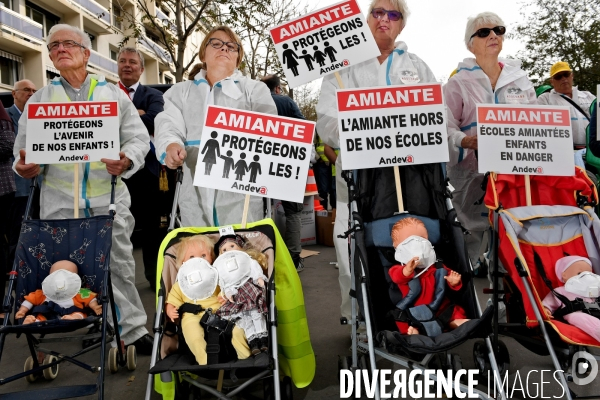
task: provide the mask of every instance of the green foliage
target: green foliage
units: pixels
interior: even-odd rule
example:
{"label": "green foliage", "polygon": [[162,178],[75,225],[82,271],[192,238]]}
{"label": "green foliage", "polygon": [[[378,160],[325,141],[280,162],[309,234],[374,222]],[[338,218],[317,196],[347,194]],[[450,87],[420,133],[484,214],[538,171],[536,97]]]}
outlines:
{"label": "green foliage", "polygon": [[519,52],[518,56],[523,62],[523,69],[527,71],[533,83],[537,86],[543,84],[549,77],[549,70],[551,65],[558,61],[565,61],[569,63],[574,72],[574,82],[580,89],[596,93],[596,85],[600,83],[600,0],[530,0],[521,10],[522,22],[516,26],[516,32],[510,36],[525,42],[525,50]]}

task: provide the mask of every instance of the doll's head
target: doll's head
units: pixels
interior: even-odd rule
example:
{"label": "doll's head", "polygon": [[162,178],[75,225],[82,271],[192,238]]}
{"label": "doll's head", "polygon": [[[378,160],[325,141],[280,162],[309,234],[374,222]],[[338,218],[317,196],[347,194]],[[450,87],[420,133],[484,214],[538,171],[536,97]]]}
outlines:
{"label": "doll's head", "polygon": [[214,246],[214,253],[220,255],[227,251],[235,250],[240,251],[244,251],[244,248],[247,244],[247,240],[239,234],[232,235],[225,235],[221,236]]}
{"label": "doll's head", "polygon": [[560,259],[556,261],[555,268],[556,276],[561,282],[566,283],[569,279],[578,275],[584,272],[588,272],[593,273],[591,262],[588,258],[583,257],[579,256],[568,256]]}
{"label": "doll's head", "polygon": [[62,260],[54,263],[51,268],[49,273],[51,274],[59,270],[65,270],[72,273],[77,274],[78,274],[78,268],[76,264],[70,261],[66,260]]}
{"label": "doll's head", "polygon": [[258,262],[265,273],[268,269],[268,263],[267,256],[254,247],[249,241],[239,234],[233,235],[222,235],[214,247],[214,253],[220,255],[228,251],[232,251],[233,250],[246,252],[250,257]]}
{"label": "doll's head", "polygon": [[207,235],[196,235],[194,236],[186,237],[180,241],[176,257],[176,265],[178,269],[186,261],[193,258],[203,258],[210,264],[212,264],[214,257],[213,247],[214,243]]}
{"label": "doll's head", "polygon": [[411,236],[419,236],[428,239],[428,233],[426,228],[423,222],[417,218],[411,217],[406,217],[396,222],[393,226],[391,232],[391,236],[393,243],[393,247],[395,248],[406,239]]}

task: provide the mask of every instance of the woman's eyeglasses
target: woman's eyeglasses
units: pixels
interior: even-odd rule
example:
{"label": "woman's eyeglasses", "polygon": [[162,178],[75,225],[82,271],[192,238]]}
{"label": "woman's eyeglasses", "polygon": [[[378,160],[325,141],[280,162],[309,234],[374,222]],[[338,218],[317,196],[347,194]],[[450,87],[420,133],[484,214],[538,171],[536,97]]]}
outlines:
{"label": "woman's eyeglasses", "polygon": [[59,46],[62,44],[64,49],[70,49],[76,47],[86,48],[83,45],[75,41],[71,40],[65,40],[67,41],[57,42],[53,42],[47,45],[48,50],[50,51],[54,51],[58,50]]}
{"label": "woman's eyeglasses", "polygon": [[507,29],[503,26],[495,26],[497,27],[489,28],[481,28],[476,31],[471,37],[472,38],[476,36],[481,38],[485,38],[489,36],[492,30],[497,36],[501,36],[505,34],[506,30]]}
{"label": "woman's eyeglasses", "polygon": [[386,10],[382,8],[374,8],[371,12],[371,14],[374,18],[379,19],[383,18],[387,13],[389,20],[393,21],[397,21],[403,17],[402,13],[400,11],[390,10]]}
{"label": "woman's eyeglasses", "polygon": [[557,80],[561,80],[564,78],[568,78],[572,75],[571,71],[564,71],[560,73],[556,73],[553,77],[552,75],[552,79]]}
{"label": "woman's eyeglasses", "polygon": [[226,42],[217,38],[210,38],[208,42],[212,47],[216,49],[221,49],[225,44],[227,47],[228,51],[234,52],[238,52],[240,48],[239,44],[235,42]]}

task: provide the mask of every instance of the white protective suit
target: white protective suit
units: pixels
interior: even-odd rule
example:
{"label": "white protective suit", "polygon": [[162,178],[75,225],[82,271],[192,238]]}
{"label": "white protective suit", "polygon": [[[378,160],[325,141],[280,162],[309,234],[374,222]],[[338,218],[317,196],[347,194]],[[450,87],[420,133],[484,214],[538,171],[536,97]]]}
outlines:
{"label": "white protective suit", "polygon": [[[380,64],[377,57],[343,70],[339,71],[345,89],[354,88],[399,85],[404,84],[403,79],[417,75],[420,83],[437,82],[436,78],[425,62],[415,55],[408,52],[405,42],[397,42],[394,50],[386,60]],[[341,316],[351,319],[351,303],[349,294],[351,285],[348,248],[347,240],[336,237],[348,229],[348,197],[347,186],[341,175],[343,155],[341,151],[336,160],[336,184],[337,206],[336,219],[334,227],[334,236],[339,272],[339,281],[342,297]],[[334,74],[329,74],[323,79],[319,101],[316,107],[317,115],[317,132],[324,142],[336,150],[340,148],[339,141],[336,90],[340,88]]]}
{"label": "white protective suit", "polygon": [[[130,211],[131,202],[127,186],[118,178],[115,194],[116,213],[112,229],[112,245],[110,258],[111,276],[121,337],[125,344],[130,344],[148,333],[145,327],[147,317],[135,284],[135,262],[133,256],[133,247],[130,239],[134,225],[134,219]],[[120,149],[134,164],[133,169],[124,172],[119,178],[129,178],[144,165],[145,156],[150,149],[147,131],[136,109],[131,101],[122,90],[107,82],[103,76],[88,74],[81,88],[81,100],[98,101],[117,100],[119,104],[120,126]],[[41,219],[63,219],[73,218],[73,183],[74,177],[73,164],[51,164],[42,167],[41,204]],[[80,214],[87,217],[108,214],[111,188],[111,178],[103,162],[79,163]],[[66,102],[71,101],[63,85],[69,84],[58,76],[30,98],[28,102]],[[27,122],[27,107],[19,121],[19,133],[14,145],[15,166],[19,158],[19,150],[26,148]],[[68,92],[74,92],[73,88],[68,88]]]}
{"label": "white protective suit", "polygon": [[[217,83],[211,88],[206,79],[206,70],[201,70],[193,80],[177,83],[164,94],[165,104],[163,112],[157,115],[155,122],[155,139],[156,153],[160,162],[164,164],[167,146],[172,143],[177,143],[186,149],[187,155],[183,167],[184,175],[178,202],[183,226],[218,226],[241,223],[245,194],[241,194],[193,186],[195,172],[207,105],[213,105],[277,115],[277,110],[268,87],[263,83],[246,78],[237,70],[229,77]],[[248,223],[264,218],[263,199],[252,195],[248,212]]]}
{"label": "white protective suit", "polygon": [[481,241],[484,233],[490,226],[487,219],[488,211],[484,204],[474,205],[484,194],[480,187],[484,175],[478,172],[478,163],[474,150],[464,149],[459,145],[465,136],[477,136],[476,111],[476,104],[536,104],[535,91],[525,72],[520,67],[520,61],[504,59],[498,60],[504,65],[493,92],[489,79],[473,58],[467,58],[457,66],[457,72],[444,87],[444,95],[448,112],[448,140],[450,161],[447,165],[448,178],[455,189],[452,200],[460,222],[473,234],[466,239],[471,260],[475,264],[480,256]]}
{"label": "white protective suit", "polygon": [[563,98],[564,95],[557,92],[553,89],[549,92],[543,94],[537,99],[537,103],[541,105],[548,105],[569,106],[571,110],[571,123],[573,134],[573,140],[574,146],[582,148],[586,146],[586,129],[589,123],[590,114],[589,109],[591,104],[596,97],[591,93],[587,91],[579,91],[577,87],[573,87],[572,98],[569,98],[581,107],[580,108],[585,112],[585,116],[578,110],[573,105]]}

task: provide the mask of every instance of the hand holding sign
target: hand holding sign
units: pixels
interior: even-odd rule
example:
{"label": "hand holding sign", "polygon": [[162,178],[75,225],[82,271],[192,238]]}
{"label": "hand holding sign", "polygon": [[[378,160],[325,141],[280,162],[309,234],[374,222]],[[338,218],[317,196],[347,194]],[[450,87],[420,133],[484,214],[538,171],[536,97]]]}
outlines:
{"label": "hand holding sign", "polygon": [[187,156],[187,153],[184,148],[180,145],[176,143],[172,143],[167,146],[166,153],[165,163],[168,167],[172,169],[176,169],[184,164],[183,162]]}
{"label": "hand holding sign", "polygon": [[103,157],[100,161],[106,164],[106,168],[109,174],[116,176],[120,176],[124,172],[130,168],[132,161],[126,157],[125,152],[119,152],[119,160],[115,160],[104,158]]}
{"label": "hand holding sign", "polygon": [[41,170],[40,166],[35,163],[25,164],[26,152],[23,148],[19,151],[20,157],[15,167],[18,174],[22,177],[26,179],[30,179],[40,174]]}

